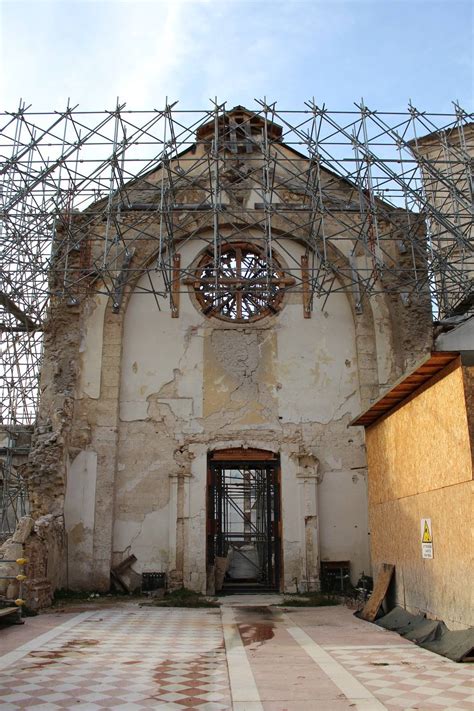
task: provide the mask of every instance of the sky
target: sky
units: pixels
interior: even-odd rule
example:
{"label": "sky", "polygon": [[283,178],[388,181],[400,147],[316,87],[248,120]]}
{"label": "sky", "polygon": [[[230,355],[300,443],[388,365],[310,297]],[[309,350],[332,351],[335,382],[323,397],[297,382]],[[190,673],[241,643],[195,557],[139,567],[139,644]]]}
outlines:
{"label": "sky", "polygon": [[68,100],[84,110],[113,109],[118,98],[131,109],[163,108],[167,96],[169,102],[179,100],[180,109],[207,109],[211,98],[226,103],[228,108],[241,103],[251,108],[255,98],[277,103],[278,110],[304,108],[304,101],[314,98],[318,105],[325,103],[330,110],[350,110],[362,96],[368,108],[389,111],[405,111],[410,100],[419,110],[447,112],[452,110],[451,100],[458,100],[466,111],[473,111],[473,2],[467,0],[36,0],[0,0],[1,77],[0,84],[0,110],[15,111],[21,98],[36,111],[64,110]]}

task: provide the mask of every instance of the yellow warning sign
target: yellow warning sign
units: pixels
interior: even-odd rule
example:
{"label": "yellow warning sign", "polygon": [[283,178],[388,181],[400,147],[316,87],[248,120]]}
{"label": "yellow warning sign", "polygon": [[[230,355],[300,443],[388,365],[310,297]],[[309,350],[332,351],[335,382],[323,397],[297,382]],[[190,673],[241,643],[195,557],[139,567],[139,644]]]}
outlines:
{"label": "yellow warning sign", "polygon": [[424,525],[422,537],[422,542],[425,543],[432,543],[432,537],[429,525],[428,526],[428,522],[425,518],[424,523]]}
{"label": "yellow warning sign", "polygon": [[422,558],[427,559],[433,559],[433,537],[432,530],[431,519],[427,518],[421,518],[421,538]]}

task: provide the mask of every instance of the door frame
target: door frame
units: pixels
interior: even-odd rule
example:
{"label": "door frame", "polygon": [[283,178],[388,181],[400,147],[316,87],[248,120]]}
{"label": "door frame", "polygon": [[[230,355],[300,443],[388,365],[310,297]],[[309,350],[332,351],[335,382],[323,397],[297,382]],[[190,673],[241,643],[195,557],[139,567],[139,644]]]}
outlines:
{"label": "door frame", "polygon": [[275,580],[275,592],[282,591],[284,577],[283,568],[284,564],[283,555],[283,532],[282,517],[283,511],[282,507],[281,468],[279,454],[268,450],[241,447],[210,451],[207,458],[206,503],[206,561],[209,565],[209,545],[210,537],[215,535],[215,531],[211,530],[209,488],[212,483],[212,464],[219,463],[252,463],[259,464],[272,463],[275,470],[275,482],[277,486],[278,498],[277,504],[279,513],[276,532],[272,535],[276,537],[278,548],[278,565],[279,571],[278,580]]}

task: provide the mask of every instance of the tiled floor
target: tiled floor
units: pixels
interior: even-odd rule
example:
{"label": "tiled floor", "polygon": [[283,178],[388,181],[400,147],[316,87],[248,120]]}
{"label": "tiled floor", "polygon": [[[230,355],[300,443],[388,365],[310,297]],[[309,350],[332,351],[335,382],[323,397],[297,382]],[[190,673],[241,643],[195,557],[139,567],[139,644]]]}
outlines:
{"label": "tiled floor", "polygon": [[401,709],[461,709],[474,708],[472,702],[474,698],[473,677],[472,668],[464,664],[456,664],[440,656],[433,654],[414,645],[398,648],[343,650],[331,649],[331,654],[353,675],[373,692],[387,707]]}
{"label": "tiled floor", "polygon": [[92,711],[103,709],[120,709],[124,711],[138,711],[142,709],[202,709],[220,711],[231,707],[223,637],[219,611],[167,609],[162,610],[131,608],[127,610],[105,610],[94,614],[50,641],[31,648],[27,655],[0,673],[0,708],[5,710],[30,709],[37,711],[55,711],[61,709],[78,709]]}
{"label": "tiled floor", "polygon": [[347,608],[324,608],[281,611],[268,606],[268,600],[253,600],[251,605],[226,599],[222,610],[158,609],[130,605],[69,615],[37,618],[24,626],[0,631],[0,646],[3,634],[9,650],[0,660],[0,710],[30,709],[34,711],[55,711],[61,709],[139,711],[143,709],[222,711],[337,711],[347,709],[366,711],[389,710],[462,711],[474,710],[473,666],[456,664],[413,645],[397,635],[354,618]]}

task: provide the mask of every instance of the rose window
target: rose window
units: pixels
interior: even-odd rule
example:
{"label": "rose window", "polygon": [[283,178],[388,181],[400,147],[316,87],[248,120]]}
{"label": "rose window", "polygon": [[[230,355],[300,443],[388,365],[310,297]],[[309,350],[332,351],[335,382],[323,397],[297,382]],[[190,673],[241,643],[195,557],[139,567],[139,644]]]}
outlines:
{"label": "rose window", "polygon": [[232,322],[251,322],[272,314],[276,313],[285,289],[294,283],[294,279],[287,277],[275,258],[268,260],[261,249],[255,245],[244,243],[233,243],[223,247],[217,263],[211,250],[207,251],[199,262],[194,278],[185,281],[193,285],[196,295],[205,315],[217,317]]}

